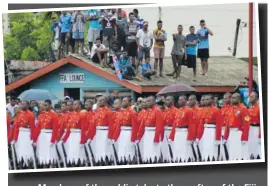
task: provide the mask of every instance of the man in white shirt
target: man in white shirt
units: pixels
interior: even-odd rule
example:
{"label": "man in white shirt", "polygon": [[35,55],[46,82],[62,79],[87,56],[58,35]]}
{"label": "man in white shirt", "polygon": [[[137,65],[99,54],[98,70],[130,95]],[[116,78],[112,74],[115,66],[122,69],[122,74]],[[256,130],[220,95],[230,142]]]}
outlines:
{"label": "man in white shirt", "polygon": [[153,34],[152,32],[148,30],[148,23],[149,22],[145,21],[143,23],[143,28],[138,31],[136,37],[137,38],[136,42],[138,47],[139,53],[139,61],[137,65],[137,70],[143,59],[143,55],[145,58],[145,59],[150,58],[150,51],[152,47],[153,43]]}
{"label": "man in white shirt", "polygon": [[15,115],[15,110],[17,106],[16,101],[16,99],[15,98],[11,98],[10,104],[9,102],[6,106],[6,109],[10,112],[12,117],[16,116]]}
{"label": "man in white shirt", "polygon": [[101,67],[104,68],[109,68],[108,64],[107,63],[107,54],[109,50],[109,49],[104,46],[101,42],[100,38],[97,38],[94,45],[93,46],[91,52],[91,60],[96,63],[100,63]]}

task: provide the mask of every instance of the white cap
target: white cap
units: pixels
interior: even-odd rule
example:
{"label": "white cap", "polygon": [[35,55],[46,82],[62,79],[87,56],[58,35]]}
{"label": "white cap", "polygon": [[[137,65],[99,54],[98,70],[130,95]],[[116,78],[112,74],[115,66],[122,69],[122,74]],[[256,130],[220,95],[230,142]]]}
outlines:
{"label": "white cap", "polygon": [[72,99],[68,96],[66,96],[65,95],[64,100],[70,99],[68,100]]}

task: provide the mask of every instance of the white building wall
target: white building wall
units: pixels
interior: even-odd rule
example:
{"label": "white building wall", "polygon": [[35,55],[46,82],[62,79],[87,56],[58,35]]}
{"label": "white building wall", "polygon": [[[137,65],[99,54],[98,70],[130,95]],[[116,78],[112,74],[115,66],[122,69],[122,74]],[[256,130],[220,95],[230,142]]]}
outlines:
{"label": "white building wall", "polygon": [[[166,55],[170,55],[171,50],[173,45],[172,34],[177,32],[177,25],[181,24],[185,27],[183,32],[185,35],[189,33],[189,27],[192,25],[196,27],[196,31],[199,26],[199,22],[202,18],[206,21],[207,25],[213,32],[214,36],[210,37],[210,56],[230,56],[233,54],[228,49],[229,47],[233,48],[235,34],[236,24],[237,18],[241,19],[241,22],[245,22],[248,23],[249,17],[248,4],[228,4],[222,5],[190,6],[162,7],[162,14],[163,28],[168,34],[168,39],[166,43]],[[158,7],[138,7],[139,12],[140,16],[149,22],[149,29],[152,30],[156,28],[157,22],[159,18],[159,11]],[[237,53],[237,57],[248,57],[248,27],[240,29],[238,41]],[[255,11],[254,14],[254,25],[253,50],[254,56],[257,56],[256,38],[255,19]],[[129,13],[134,9],[125,9]]]}

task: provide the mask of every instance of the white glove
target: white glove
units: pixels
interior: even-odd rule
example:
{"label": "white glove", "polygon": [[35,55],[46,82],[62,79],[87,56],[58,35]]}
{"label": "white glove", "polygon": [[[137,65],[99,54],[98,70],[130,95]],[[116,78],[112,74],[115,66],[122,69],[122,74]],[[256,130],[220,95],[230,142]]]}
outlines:
{"label": "white glove", "polygon": [[111,140],[112,144],[115,144],[115,140],[113,140],[115,139]]}
{"label": "white glove", "polygon": [[261,139],[258,139],[258,143],[261,144]]}
{"label": "white glove", "polygon": [[199,139],[196,139],[194,143],[196,145],[200,144],[199,143]]}
{"label": "white glove", "polygon": [[110,139],[108,139],[108,143],[111,144],[112,144],[112,140]]}
{"label": "white glove", "polygon": [[91,143],[91,139],[88,139],[87,142],[87,144],[90,144]]}
{"label": "white glove", "polygon": [[139,140],[137,140],[136,139],[135,144],[139,144]]}
{"label": "white glove", "polygon": [[29,142],[32,144],[34,144],[34,141],[32,140]]}
{"label": "white glove", "polygon": [[190,145],[188,146],[192,145],[193,141],[187,140],[187,145]]}
{"label": "white glove", "polygon": [[58,143],[61,145],[62,143],[63,145],[63,141],[61,139]]}
{"label": "white glove", "polygon": [[53,147],[55,144],[56,143],[50,143],[50,147]]}
{"label": "white glove", "polygon": [[172,140],[170,139],[168,139],[168,144],[171,144],[172,142]]}
{"label": "white glove", "polygon": [[15,144],[15,141],[13,140],[12,139],[11,144]]}
{"label": "white glove", "polygon": [[248,144],[247,143],[247,141],[241,141],[242,145]]}
{"label": "white glove", "polygon": [[216,139],[215,144],[216,146],[221,144],[221,142],[217,140]]}
{"label": "white glove", "polygon": [[226,144],[227,142],[227,140],[223,140],[223,144]]}

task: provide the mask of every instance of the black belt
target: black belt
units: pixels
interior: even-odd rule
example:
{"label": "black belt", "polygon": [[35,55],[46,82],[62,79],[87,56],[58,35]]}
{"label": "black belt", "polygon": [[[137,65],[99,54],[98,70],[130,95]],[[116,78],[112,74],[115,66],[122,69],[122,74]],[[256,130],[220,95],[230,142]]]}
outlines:
{"label": "black belt", "polygon": [[255,127],[260,127],[260,124],[250,124],[250,126]]}
{"label": "black belt", "polygon": [[175,128],[188,128],[188,126],[178,126]]}

